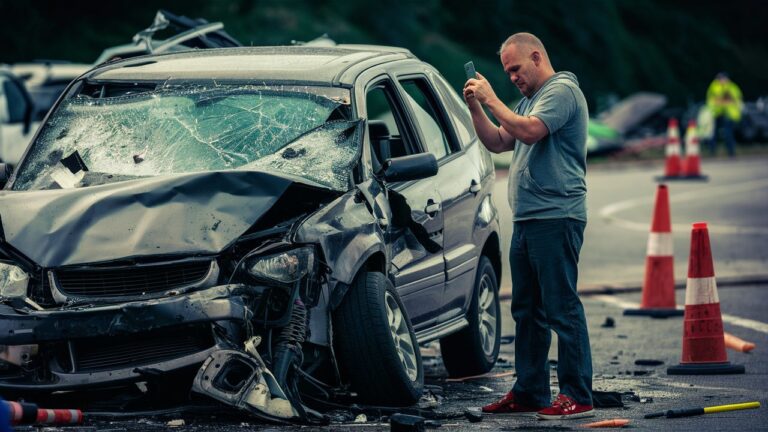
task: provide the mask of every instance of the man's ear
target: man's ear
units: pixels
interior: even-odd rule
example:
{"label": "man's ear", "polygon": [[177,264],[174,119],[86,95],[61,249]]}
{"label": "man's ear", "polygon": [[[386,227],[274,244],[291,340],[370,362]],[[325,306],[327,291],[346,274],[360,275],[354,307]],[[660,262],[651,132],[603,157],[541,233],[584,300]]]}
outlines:
{"label": "man's ear", "polygon": [[531,58],[535,65],[537,66],[541,63],[542,57],[539,51],[533,51],[531,54]]}

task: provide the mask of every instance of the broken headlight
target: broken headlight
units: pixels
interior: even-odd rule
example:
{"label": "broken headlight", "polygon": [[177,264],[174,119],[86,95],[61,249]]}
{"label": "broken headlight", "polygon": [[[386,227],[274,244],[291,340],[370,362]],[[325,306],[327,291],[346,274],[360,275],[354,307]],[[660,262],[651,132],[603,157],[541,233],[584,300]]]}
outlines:
{"label": "broken headlight", "polygon": [[29,276],[20,268],[14,265],[0,261],[0,299],[24,299],[27,295],[27,289],[29,281]]}
{"label": "broken headlight", "polygon": [[312,247],[302,247],[270,255],[253,257],[249,260],[246,266],[247,271],[253,276],[260,279],[266,279],[276,281],[282,283],[291,283],[299,280],[310,272],[314,265],[314,251]]}

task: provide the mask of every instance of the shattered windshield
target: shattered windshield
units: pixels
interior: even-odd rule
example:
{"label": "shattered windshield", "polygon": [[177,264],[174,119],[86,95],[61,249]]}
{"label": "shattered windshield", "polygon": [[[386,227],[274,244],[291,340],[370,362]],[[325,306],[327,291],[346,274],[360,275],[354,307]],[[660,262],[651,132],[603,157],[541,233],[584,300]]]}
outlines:
{"label": "shattered windshield", "polygon": [[144,177],[192,172],[235,169],[256,169],[299,176],[333,189],[347,190],[349,181],[349,168],[353,165],[359,146],[359,136],[349,131],[357,123],[348,121],[350,110],[337,99],[311,92],[305,92],[266,87],[224,86],[212,89],[175,87],[99,98],[80,96],[64,101],[51,116],[18,172],[12,189],[22,190],[82,187]]}

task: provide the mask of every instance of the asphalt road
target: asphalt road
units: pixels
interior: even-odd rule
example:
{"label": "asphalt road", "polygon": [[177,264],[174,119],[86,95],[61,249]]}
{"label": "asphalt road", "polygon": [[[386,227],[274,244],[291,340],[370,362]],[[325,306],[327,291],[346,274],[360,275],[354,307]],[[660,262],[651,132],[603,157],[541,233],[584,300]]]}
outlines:
{"label": "asphalt road", "polygon": [[[768,279],[768,164],[768,158],[764,156],[746,158],[702,160],[702,172],[710,178],[707,182],[678,181],[668,182],[673,229],[676,280],[684,285],[687,271],[691,224],[700,221],[708,222],[717,276],[722,280],[753,278]],[[588,167],[587,182],[588,220],[579,268],[579,288],[584,291],[606,286],[625,287],[639,286],[643,279],[646,247],[654,204],[657,182],[653,179],[663,173],[663,161],[635,164],[605,164]],[[499,212],[502,228],[502,250],[507,264],[509,240],[512,232],[511,215],[506,196],[507,172],[498,170],[494,199]],[[502,280],[502,291],[510,291],[511,285],[507,265]]]}

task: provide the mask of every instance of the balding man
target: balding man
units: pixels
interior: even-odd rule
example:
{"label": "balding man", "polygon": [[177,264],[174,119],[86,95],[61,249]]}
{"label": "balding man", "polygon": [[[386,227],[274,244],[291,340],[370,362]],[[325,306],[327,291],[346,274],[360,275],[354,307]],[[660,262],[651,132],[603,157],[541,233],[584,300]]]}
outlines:
{"label": "balding man", "polygon": [[[497,97],[488,81],[481,75],[467,81],[463,91],[479,138],[489,150],[496,153],[514,151],[509,172],[509,202],[513,212],[514,228],[510,251],[510,261],[513,286],[512,314],[516,323],[515,360],[517,380],[513,388],[504,398],[482,408],[487,413],[536,413],[542,419],[582,418],[593,415],[591,386],[592,382],[591,352],[583,307],[577,293],[577,267],[586,221],[586,186],[585,181],[588,108],[575,76],[569,72],[555,72],[541,41],[530,33],[518,33],[509,37],[502,45],[499,53],[503,69],[524,96],[512,111]],[[560,394],[551,402],[548,355],[551,339],[550,329],[558,335],[558,361],[557,370]],[[500,125],[495,125],[484,112],[484,105]]]}

